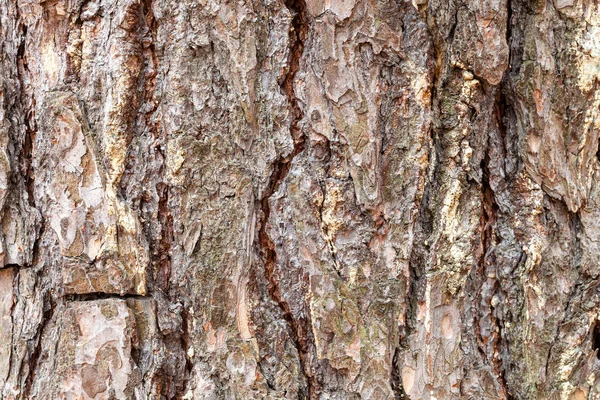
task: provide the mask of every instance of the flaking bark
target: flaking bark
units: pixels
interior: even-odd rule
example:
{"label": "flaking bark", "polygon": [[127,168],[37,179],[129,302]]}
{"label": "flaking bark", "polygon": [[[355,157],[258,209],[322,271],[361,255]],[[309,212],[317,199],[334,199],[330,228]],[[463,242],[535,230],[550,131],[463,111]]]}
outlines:
{"label": "flaking bark", "polygon": [[600,5],[597,0],[498,0],[479,2],[460,0],[262,0],[258,1],[192,0],[0,0],[0,399],[566,399],[600,399],[599,356],[600,161],[598,156],[600,125]]}

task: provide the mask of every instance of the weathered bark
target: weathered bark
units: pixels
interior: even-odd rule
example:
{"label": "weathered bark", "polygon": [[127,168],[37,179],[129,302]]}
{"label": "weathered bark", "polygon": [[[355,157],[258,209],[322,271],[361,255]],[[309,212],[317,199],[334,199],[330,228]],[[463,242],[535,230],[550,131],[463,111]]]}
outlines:
{"label": "weathered bark", "polygon": [[596,0],[445,0],[180,0],[0,0],[0,398],[5,399],[359,399],[600,399],[600,164],[598,156],[600,125],[600,3]]}

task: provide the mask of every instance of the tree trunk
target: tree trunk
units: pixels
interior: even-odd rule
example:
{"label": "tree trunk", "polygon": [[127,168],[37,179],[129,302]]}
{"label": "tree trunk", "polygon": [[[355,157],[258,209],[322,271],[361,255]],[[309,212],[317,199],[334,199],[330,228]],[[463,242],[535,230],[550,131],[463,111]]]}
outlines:
{"label": "tree trunk", "polygon": [[596,0],[251,0],[0,0],[0,399],[554,399],[600,399],[600,164],[598,156],[600,125],[600,3]]}

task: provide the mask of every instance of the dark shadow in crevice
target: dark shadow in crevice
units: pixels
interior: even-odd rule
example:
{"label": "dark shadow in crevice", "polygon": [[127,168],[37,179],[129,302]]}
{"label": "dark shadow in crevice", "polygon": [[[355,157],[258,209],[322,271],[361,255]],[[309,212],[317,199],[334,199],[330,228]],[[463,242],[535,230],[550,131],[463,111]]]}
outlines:
{"label": "dark shadow in crevice", "polygon": [[592,347],[595,353],[597,358],[600,359],[600,321],[596,321],[593,328],[592,335]]}

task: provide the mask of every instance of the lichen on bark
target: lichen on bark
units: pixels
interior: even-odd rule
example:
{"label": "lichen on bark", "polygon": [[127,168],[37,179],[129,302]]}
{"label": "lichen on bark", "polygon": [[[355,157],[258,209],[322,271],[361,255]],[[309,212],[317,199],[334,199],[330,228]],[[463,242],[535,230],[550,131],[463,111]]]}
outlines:
{"label": "lichen on bark", "polygon": [[600,399],[598,263],[599,248],[600,6],[596,0],[477,1],[401,0],[181,0],[0,0],[0,399],[472,399]]}

